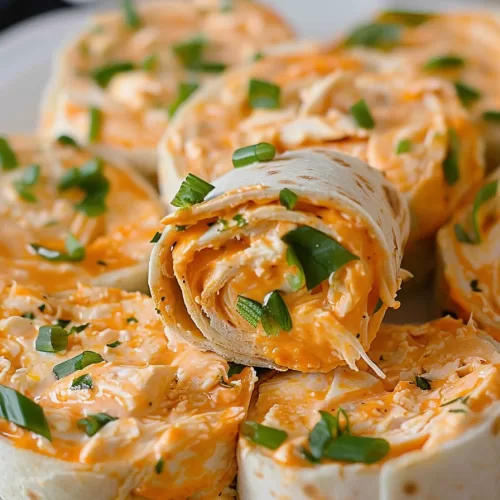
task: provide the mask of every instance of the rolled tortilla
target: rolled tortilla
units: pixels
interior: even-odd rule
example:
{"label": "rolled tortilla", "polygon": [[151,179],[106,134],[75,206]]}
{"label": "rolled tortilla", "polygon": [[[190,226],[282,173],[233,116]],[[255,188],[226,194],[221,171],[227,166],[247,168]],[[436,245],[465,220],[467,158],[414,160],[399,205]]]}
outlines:
{"label": "rolled tortilla", "polygon": [[[204,202],[177,211],[163,219],[166,227],[152,254],[150,265],[150,289],[170,337],[183,339],[203,350],[212,350],[233,361],[253,366],[314,372],[324,372],[346,363],[354,370],[359,358],[368,359],[365,353],[377,332],[387,308],[400,306],[395,299],[400,283],[400,263],[409,228],[409,216],[405,201],[381,174],[357,159],[329,150],[305,150],[285,154],[274,161],[232,170],[214,183],[215,188]],[[291,324],[275,329],[266,327],[266,305],[270,292],[288,313]],[[263,318],[251,321],[240,311],[250,301],[262,306]],[[280,201],[284,190],[296,198],[296,204],[288,210]]]}
{"label": "rolled tortilla", "polygon": [[386,66],[416,77],[425,74],[449,80],[457,86],[457,92],[483,134],[486,138],[488,162],[489,167],[495,168],[500,163],[500,89],[498,83],[500,76],[500,14],[498,9],[486,9],[471,11],[458,10],[443,12],[409,12],[393,11],[381,12],[376,20],[365,25],[356,28],[340,43],[340,51],[344,52],[346,46],[359,57],[366,58],[373,62],[374,57],[390,61]]}
{"label": "rolled tortilla", "polygon": [[[137,5],[138,27],[131,29],[126,23],[124,12],[112,11],[96,16],[85,31],[65,47],[55,62],[55,71],[43,102],[40,130],[44,138],[52,140],[63,134],[68,135],[98,154],[113,161],[128,161],[149,177],[156,176],[156,146],[175,108],[197,85],[214,78],[226,67],[245,62],[269,45],[289,41],[293,36],[291,28],[270,9],[258,3],[239,0],[224,2],[217,0],[173,0],[149,2]],[[101,109],[101,132],[92,141],[89,137],[90,108]],[[118,63],[126,70],[106,76],[101,70],[102,84],[91,73]],[[173,51],[179,45],[180,57]]]}
{"label": "rolled tortilla", "polygon": [[[47,149],[36,140],[28,137],[13,137],[8,139],[0,138],[3,167],[0,171],[0,281],[14,280],[24,284],[40,285],[50,292],[71,289],[78,283],[118,287],[134,291],[147,291],[147,269],[151,246],[149,242],[159,227],[159,220],[164,211],[153,188],[133,170],[105,163],[71,146],[58,146]],[[74,173],[75,187],[62,188],[61,181]],[[67,243],[70,237],[82,249],[68,252]],[[82,172],[90,169],[96,171],[83,180]]]}
{"label": "rolled tortilla", "polygon": [[[358,157],[373,167],[384,172],[388,180],[408,197],[412,216],[411,241],[431,238],[448,219],[471,184],[480,181],[484,174],[483,145],[479,132],[458,100],[452,85],[434,78],[412,76],[386,68],[382,57],[370,62],[346,54],[334,55],[323,49],[314,54],[295,51],[267,57],[246,67],[231,71],[196,94],[176,116],[159,144],[159,167],[160,187],[164,201],[169,203],[183,179],[190,172],[210,182],[231,168],[230,157],[237,148],[264,141],[273,144],[279,152],[312,147],[331,148]],[[277,87],[279,91],[266,89],[267,104],[251,104],[250,81],[257,79]]]}
{"label": "rolled tortilla", "polygon": [[[5,387],[13,389],[36,403],[43,412],[52,440],[0,417],[0,497],[11,500],[68,500],[69,491],[71,499],[122,500],[130,498],[157,499],[214,498],[230,485],[236,472],[236,443],[239,424],[245,418],[255,376],[251,368],[241,368],[228,378],[228,364],[219,356],[194,350],[185,345],[167,345],[162,326],[150,298],[137,293],[133,294],[114,289],[81,287],[73,291],[50,296],[33,288],[12,284],[0,288],[0,390],[3,413],[6,403],[3,398]],[[39,352],[36,347],[42,325],[53,325],[57,320],[69,333],[67,349],[59,352]],[[102,360],[55,379],[53,368],[83,352],[97,353]],[[102,413],[114,418],[90,436],[82,419]]]}
{"label": "rolled tortilla", "polygon": [[467,321],[471,315],[485,331],[500,341],[500,191],[499,187],[500,177],[500,169],[497,169],[482,185],[473,190],[461,209],[456,212],[449,224],[440,230],[437,237],[440,266],[439,283],[437,290],[437,300],[442,305],[442,309],[454,311]]}
{"label": "rolled tortilla", "polygon": [[[494,498],[500,486],[497,465],[500,454],[500,363],[499,344],[472,324],[465,325],[460,321],[448,317],[421,325],[383,325],[372,345],[368,356],[384,370],[386,377],[382,382],[370,369],[355,373],[342,366],[327,374],[305,374],[294,372],[276,375],[259,386],[258,394],[249,414],[249,420],[288,433],[281,445],[273,450],[256,443],[244,435],[240,437],[238,453],[238,493],[242,500],[269,500],[277,498],[355,500],[365,498],[380,500],[451,498],[466,500],[473,498]],[[335,416],[340,407],[346,412],[340,414],[341,428],[347,433],[345,414],[348,419],[351,434],[359,438],[385,439],[389,444],[389,452],[371,465],[361,462],[321,458],[313,464],[304,457],[312,450],[309,435],[320,419],[320,410]],[[329,454],[327,444],[324,453]]]}

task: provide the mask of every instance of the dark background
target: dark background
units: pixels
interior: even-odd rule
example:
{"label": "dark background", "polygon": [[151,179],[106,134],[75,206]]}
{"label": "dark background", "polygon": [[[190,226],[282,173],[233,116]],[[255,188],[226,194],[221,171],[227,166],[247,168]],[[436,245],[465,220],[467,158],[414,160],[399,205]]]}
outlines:
{"label": "dark background", "polygon": [[58,8],[69,7],[70,4],[61,0],[0,0],[0,31],[11,25],[22,20],[37,14]]}

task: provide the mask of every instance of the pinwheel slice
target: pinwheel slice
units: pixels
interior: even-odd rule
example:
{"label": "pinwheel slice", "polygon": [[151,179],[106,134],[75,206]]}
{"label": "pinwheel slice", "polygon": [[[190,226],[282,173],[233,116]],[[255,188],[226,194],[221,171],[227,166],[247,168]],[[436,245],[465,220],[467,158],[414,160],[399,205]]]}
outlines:
{"label": "pinwheel slice", "polygon": [[293,36],[290,27],[270,9],[258,3],[244,0],[152,1],[135,7],[133,2],[124,2],[128,8],[98,15],[83,33],[68,45],[56,60],[54,76],[46,92],[40,127],[42,135],[47,139],[55,140],[61,135],[68,135],[94,152],[113,161],[125,161],[133,163],[140,171],[150,177],[156,176],[156,146],[170,119],[189,96],[203,83],[216,77],[227,68],[251,60],[269,45],[289,41]]}
{"label": "pinwheel slice", "polygon": [[389,181],[408,197],[413,221],[410,239],[414,241],[432,237],[448,219],[471,184],[480,181],[484,176],[483,145],[479,132],[456,96],[453,86],[436,78],[411,76],[403,72],[395,73],[385,68],[383,60],[368,61],[349,55],[333,55],[324,49],[311,54],[300,50],[271,55],[246,67],[228,73],[198,93],[178,114],[167,130],[159,146],[160,162],[159,166],[160,186],[165,201],[170,202],[182,179],[190,172],[210,182],[228,170],[233,151],[246,145],[269,142],[279,151],[318,147],[335,149],[357,157],[384,173]]}
{"label": "pinwheel slice", "polygon": [[[181,338],[202,349],[215,351],[236,362],[255,366],[323,372],[346,363],[354,370],[360,357],[368,361],[365,352],[376,334],[387,308],[400,306],[395,299],[400,283],[400,263],[409,228],[409,216],[405,201],[380,173],[355,158],[328,150],[306,150],[286,154],[275,160],[234,169],[211,185],[193,175],[187,177],[173,201],[180,209],[164,219],[166,227],[153,252],[150,264],[150,289],[167,329],[167,335]],[[260,144],[235,154],[235,163],[240,165],[253,155],[270,160],[274,152],[270,144]]]}
{"label": "pinwheel slice", "polygon": [[356,373],[342,366],[327,374],[307,374],[292,372],[277,374],[260,385],[249,415],[249,421],[242,425],[238,454],[238,492],[242,500],[268,500],[281,497],[302,500],[314,498],[344,500],[359,498],[394,500],[405,498],[490,498],[500,485],[497,470],[497,458],[500,452],[500,345],[473,325],[447,317],[426,324],[416,325],[383,325],[369,352],[370,358],[379,365],[386,376],[382,381],[369,368]]}
{"label": "pinwheel slice", "polygon": [[138,293],[132,294],[115,289],[80,287],[73,291],[50,296],[35,289],[14,284],[1,286],[0,294],[0,496],[10,500],[32,499],[49,500],[83,499],[112,500],[129,498],[158,499],[215,498],[232,483],[236,470],[236,442],[239,425],[245,417],[255,378],[253,370],[245,367],[229,368],[227,362],[215,354],[198,352],[183,344],[167,345],[162,326],[151,299]]}
{"label": "pinwheel slice", "polygon": [[440,265],[438,277],[437,298],[443,309],[456,312],[466,321],[471,316],[486,331],[500,341],[500,169],[497,169],[482,185],[472,192],[461,208],[454,215],[450,223],[439,231],[437,240]]}
{"label": "pinwheel slice", "polygon": [[71,143],[47,149],[34,139],[25,137],[0,138],[0,281],[14,280],[23,284],[42,285],[48,292],[71,289],[77,282],[118,287],[132,290],[147,290],[147,266],[152,245],[150,241],[158,228],[163,209],[152,187],[132,170],[109,164],[80,150]]}

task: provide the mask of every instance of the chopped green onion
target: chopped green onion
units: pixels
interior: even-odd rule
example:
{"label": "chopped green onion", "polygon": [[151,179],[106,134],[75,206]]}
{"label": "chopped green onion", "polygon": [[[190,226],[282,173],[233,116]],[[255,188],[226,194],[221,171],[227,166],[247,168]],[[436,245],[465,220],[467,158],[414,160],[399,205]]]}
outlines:
{"label": "chopped green onion", "polygon": [[233,220],[237,222],[237,226],[239,227],[243,227],[247,225],[248,223],[246,219],[240,214],[236,214],[233,218]]}
{"label": "chopped green onion", "polygon": [[457,95],[459,98],[462,104],[466,107],[475,102],[481,98],[481,93],[476,89],[464,83],[465,82],[456,81],[454,84],[456,91]]}
{"label": "chopped green onion", "polygon": [[458,223],[454,225],[454,232],[456,237],[458,241],[463,242],[461,243],[473,244],[475,243],[465,230],[462,225]]}
{"label": "chopped green onion", "polygon": [[45,311],[46,306],[45,304],[41,304],[38,308],[42,313]]}
{"label": "chopped green onion", "polygon": [[298,199],[298,195],[289,189],[285,188],[280,191],[279,196],[280,201],[281,205],[285,206],[288,210],[292,210],[295,206]]}
{"label": "chopped green onion", "polygon": [[56,139],[58,143],[65,146],[70,146],[79,149],[79,146],[77,142],[71,137],[67,135],[61,135]]}
{"label": "chopped green onion", "polygon": [[71,390],[76,390],[91,389],[93,388],[93,384],[91,376],[89,374],[85,374],[83,375],[78,377],[74,379],[70,387]]}
{"label": "chopped green onion", "polygon": [[379,298],[377,302],[374,310],[372,314],[372,315],[378,312],[382,307],[384,303],[383,302],[381,298]]}
{"label": "chopped green onion", "polygon": [[96,353],[92,351],[85,351],[82,353],[53,367],[53,372],[57,379],[63,378],[79,370],[86,368],[87,366],[105,361],[100,354]]}
{"label": "chopped green onion", "polygon": [[320,411],[320,419],[310,433],[308,438],[310,452],[313,458],[317,460],[321,459],[323,457],[326,445],[330,442],[332,438],[336,438],[339,434],[339,423],[337,418],[329,413],[324,411]]}
{"label": "chopped green onion", "polygon": [[434,13],[417,11],[395,10],[391,10],[384,11],[378,16],[378,20],[384,22],[389,22],[403,24],[409,26],[417,26],[425,22],[434,17]]}
{"label": "chopped green onion", "polygon": [[498,187],[498,180],[495,180],[488,183],[481,188],[476,195],[473,203],[472,212],[472,224],[474,236],[473,241],[477,244],[481,243],[482,239],[481,234],[480,221],[478,220],[479,210],[481,206],[497,195]]}
{"label": "chopped green onion", "polygon": [[3,137],[0,137],[0,168],[5,171],[12,170],[18,167],[18,162],[17,157],[15,153],[12,149],[7,139]]}
{"label": "chopped green onion", "polygon": [[308,226],[302,226],[287,233],[282,239],[293,248],[299,261],[302,265],[306,280],[307,289],[310,290],[314,288],[347,263],[353,260],[359,260],[359,258],[351,253],[343,247],[336,241],[324,233]]}
{"label": "chopped green onion", "polygon": [[465,396],[467,397],[458,397],[454,399],[440,405],[442,407],[444,407],[452,404],[456,402],[460,402],[465,405],[467,405],[468,399],[469,401],[470,396]]}
{"label": "chopped green onion", "polygon": [[343,435],[330,441],[326,446],[324,453],[324,457],[335,460],[358,463],[372,464],[384,458],[390,452],[390,445],[385,439],[347,435]]}
{"label": "chopped green onion", "polygon": [[25,313],[20,317],[24,317],[23,318],[32,320],[35,319],[35,315],[31,312],[27,312],[29,313]]}
{"label": "chopped green onion", "polygon": [[416,376],[415,381],[417,387],[423,390],[431,390],[431,385],[430,381],[420,376]]}
{"label": "chopped green onion", "polygon": [[172,117],[174,116],[180,106],[199,88],[199,83],[190,83],[180,82],[178,89],[178,95],[175,101],[169,106],[168,111],[169,116]]}
{"label": "chopped green onion", "polygon": [[0,385],[0,417],[19,426],[44,437],[52,442],[51,432],[42,407],[22,394],[4,385]]}
{"label": "chopped green onion", "polygon": [[123,0],[124,18],[126,25],[130,28],[134,30],[140,28],[141,22],[136,9],[135,5],[134,0]]}
{"label": "chopped green onion", "polygon": [[215,187],[196,176],[190,173],[182,183],[177,193],[171,203],[173,206],[177,207],[186,208],[198,203],[201,203],[205,198]]}
{"label": "chopped green onion", "polygon": [[237,312],[249,323],[254,327],[257,327],[259,322],[260,322],[263,314],[263,306],[258,302],[252,299],[239,295],[237,300],[236,307]]}
{"label": "chopped green onion", "polygon": [[219,227],[218,231],[221,232],[226,230],[229,229],[229,224],[227,220],[220,218],[218,218],[217,222],[219,225]]}
{"label": "chopped green onion", "polygon": [[294,292],[305,286],[306,282],[305,277],[304,270],[301,263],[298,258],[292,246],[288,246],[286,256],[288,265],[297,268],[297,273],[290,273],[286,275],[287,281],[293,292]]}
{"label": "chopped green onion", "polygon": [[105,345],[110,348],[115,348],[119,346],[120,344],[121,346],[121,342],[117,340],[111,343]]}
{"label": "chopped green onion", "polygon": [[79,419],[77,423],[78,427],[83,431],[90,437],[94,436],[100,429],[109,423],[118,419],[105,413],[98,413],[96,414],[90,414],[85,418]]}
{"label": "chopped green onion", "polygon": [[133,323],[138,323],[138,320],[134,317],[128,317],[126,320],[128,324]]}
{"label": "chopped green onion", "polygon": [[207,44],[207,40],[201,36],[197,36],[188,40],[171,45],[174,53],[184,66],[191,68],[200,62],[203,54],[203,50]]}
{"label": "chopped green onion", "polygon": [[71,334],[76,333],[80,333],[86,329],[90,324],[91,323],[88,323],[77,326],[73,326],[70,331],[69,333]]}
{"label": "chopped green onion", "polygon": [[100,109],[94,107],[89,110],[90,115],[89,138],[89,142],[92,143],[96,142],[99,138],[101,130],[102,117],[102,113]]}
{"label": "chopped green onion", "polygon": [[59,352],[67,349],[68,345],[68,339],[69,333],[59,326],[53,326],[43,326],[39,328],[39,330],[35,345],[37,351],[51,353]]}
{"label": "chopped green onion", "polygon": [[288,437],[287,433],[285,431],[266,426],[253,421],[245,421],[242,426],[241,431],[244,436],[255,443],[274,450],[280,447]]}
{"label": "chopped green onion", "polygon": [[162,235],[162,233],[158,232],[156,232],[152,239],[151,238],[150,243],[157,243],[160,239]]}
{"label": "chopped green onion", "polygon": [[375,125],[375,122],[373,118],[366,102],[364,99],[362,99],[359,101],[350,108],[350,112],[354,119],[357,125],[362,128],[369,129],[373,129]]}
{"label": "chopped green onion", "polygon": [[263,314],[261,319],[264,329],[268,335],[276,335],[280,331],[274,328],[273,321],[278,325],[280,329],[289,332],[292,328],[292,320],[286,304],[278,290],[274,290],[265,297],[263,305]]}
{"label": "chopped green onion", "polygon": [[430,58],[424,65],[424,69],[428,70],[451,69],[459,68],[465,65],[465,60],[461,57],[451,54],[446,55],[438,56]]}
{"label": "chopped green onion", "polygon": [[37,202],[37,197],[31,192],[31,188],[38,182],[40,175],[40,166],[34,164],[25,168],[20,179],[14,182],[14,187],[20,197],[29,202]]}
{"label": "chopped green onion", "polygon": [[407,139],[403,139],[398,142],[396,149],[396,154],[401,154],[410,152],[412,148],[412,144],[411,140]]}
{"label": "chopped green onion", "polygon": [[486,110],[483,114],[483,119],[487,121],[496,122],[500,122],[500,110]]}
{"label": "chopped green onion", "polygon": [[265,162],[273,160],[276,154],[276,150],[274,146],[266,142],[262,142],[257,144],[244,147],[236,150],[232,156],[232,162],[234,167],[237,168],[243,167],[258,162]]}
{"label": "chopped green onion", "polygon": [[65,242],[66,253],[56,250],[34,243],[30,244],[31,249],[39,256],[47,260],[55,262],[80,262],[84,260],[85,256],[85,248],[73,235],[69,234]]}
{"label": "chopped green onion", "polygon": [[367,47],[388,48],[397,44],[401,38],[401,28],[398,24],[384,23],[373,23],[360,26],[354,29],[348,37],[345,43],[348,46],[355,46],[359,45]]}
{"label": "chopped green onion", "polygon": [[147,56],[146,56],[142,62],[141,67],[146,71],[153,71],[157,68],[159,60],[158,61],[158,56],[155,54],[151,54]]}
{"label": "chopped green onion", "polygon": [[162,473],[164,466],[164,462],[163,458],[160,458],[156,464],[155,467],[155,471],[158,475]]}
{"label": "chopped green onion", "polygon": [[450,128],[448,131],[448,139],[449,141],[447,154],[443,162],[443,170],[445,179],[448,185],[453,185],[458,181],[460,176],[459,167],[460,143],[458,135],[454,129]]}
{"label": "chopped green onion", "polygon": [[262,80],[250,79],[248,93],[249,106],[253,109],[261,108],[268,109],[275,109],[280,107],[280,97],[281,91],[280,87],[272,83]]}
{"label": "chopped green onion", "polygon": [[482,289],[477,285],[479,285],[479,281],[476,279],[472,280],[471,280],[470,284],[472,291],[477,292],[482,292]]}
{"label": "chopped green onion", "polygon": [[177,225],[176,224],[175,229],[178,232],[182,232],[186,230],[189,226],[187,225]]}
{"label": "chopped green onion", "polygon": [[213,61],[201,61],[196,64],[189,69],[201,72],[210,73],[219,73],[224,71],[228,67],[225,63]]}
{"label": "chopped green onion", "polygon": [[234,375],[239,374],[247,367],[244,365],[238,364],[230,361],[227,376],[228,379],[232,377]]}
{"label": "chopped green onion", "polygon": [[262,60],[265,56],[264,52],[258,51],[254,53],[251,59],[252,61],[256,62]]}
{"label": "chopped green onion", "polygon": [[105,88],[109,85],[110,81],[119,73],[128,72],[132,71],[136,69],[135,65],[132,62],[126,61],[122,62],[118,62],[102,66],[93,70],[91,74],[92,77],[100,87]]}
{"label": "chopped green onion", "polygon": [[66,328],[71,322],[71,320],[58,319],[56,322],[56,325],[62,328]]}

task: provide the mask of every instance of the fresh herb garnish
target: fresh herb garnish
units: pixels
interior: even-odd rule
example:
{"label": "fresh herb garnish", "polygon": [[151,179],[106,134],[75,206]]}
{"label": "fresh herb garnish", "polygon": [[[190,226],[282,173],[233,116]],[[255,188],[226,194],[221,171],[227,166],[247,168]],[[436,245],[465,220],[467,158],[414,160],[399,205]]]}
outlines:
{"label": "fresh herb garnish", "polygon": [[482,292],[482,289],[478,287],[479,281],[476,279],[472,280],[471,280],[470,284],[471,288],[474,292]]}
{"label": "fresh herb garnish", "polygon": [[496,122],[500,122],[500,110],[487,110],[483,112],[483,118],[485,121]]}
{"label": "fresh herb garnish", "polygon": [[173,117],[181,105],[199,88],[199,83],[191,83],[181,82],[178,87],[178,93],[177,97],[173,103],[169,105],[168,111],[169,117]]}
{"label": "fresh herb garnish", "polygon": [[66,252],[56,250],[34,243],[30,245],[31,249],[39,256],[47,260],[55,262],[80,262],[84,260],[85,256],[85,248],[73,235],[69,234],[65,241],[65,246]]}
{"label": "fresh herb garnish", "polygon": [[93,70],[91,74],[92,77],[100,87],[105,88],[109,85],[110,81],[118,74],[120,73],[132,71],[136,69],[135,65],[132,62],[126,61],[122,62],[117,62],[99,67]]}
{"label": "fresh herb garnish", "polygon": [[90,327],[90,323],[86,323],[78,326],[73,326],[70,331],[69,333],[71,334],[76,333],[76,334],[80,333],[85,330],[89,325]]}
{"label": "fresh herb garnish", "polygon": [[273,160],[276,154],[276,148],[271,144],[263,142],[238,149],[232,154],[232,162],[234,167],[237,168],[243,167],[258,162],[265,162]]}
{"label": "fresh herb garnish", "polygon": [[398,24],[386,23],[369,23],[355,28],[347,38],[345,42],[347,46],[356,46],[360,45],[365,47],[380,48],[390,48],[397,44],[401,38],[401,28]]}
{"label": "fresh herb garnish", "polygon": [[263,313],[263,307],[258,301],[239,295],[237,300],[236,307],[237,312],[249,323],[254,327],[257,327],[262,317]]}
{"label": "fresh herb garnish", "polygon": [[294,292],[305,286],[306,282],[305,277],[304,270],[292,246],[288,246],[286,256],[288,265],[297,269],[297,272],[293,273],[288,273],[286,276],[287,281],[292,291]]}
{"label": "fresh herb garnish", "polygon": [[450,69],[454,69],[462,67],[465,65],[465,61],[463,58],[453,54],[448,54],[430,58],[424,65],[424,69],[429,70]]}
{"label": "fresh herb garnish", "polygon": [[51,432],[42,407],[22,394],[4,385],[0,385],[0,417],[19,426],[44,437],[52,442]]}
{"label": "fresh herb garnish", "polygon": [[37,351],[42,352],[53,353],[62,351],[68,349],[68,338],[69,334],[63,327],[55,325],[50,326],[43,326],[39,328],[39,330],[35,345]]}
{"label": "fresh herb garnish", "polygon": [[174,207],[186,208],[198,203],[201,203],[205,198],[215,187],[196,176],[190,173],[182,183],[177,193],[171,203]]}
{"label": "fresh herb garnish", "polygon": [[261,320],[264,330],[268,336],[275,336],[279,334],[280,330],[289,331],[292,329],[292,320],[286,304],[278,290],[274,290],[274,291],[266,295],[263,305],[263,312]]}
{"label": "fresh herb garnish", "polygon": [[117,340],[111,343],[105,345],[110,348],[115,348],[119,346],[120,344],[121,346],[121,342]]}
{"label": "fresh herb garnish", "polygon": [[208,43],[207,39],[201,36],[197,36],[185,41],[174,44],[172,47],[173,52],[184,66],[188,69],[194,71],[214,73],[223,71],[227,68],[224,63],[212,61],[207,61],[203,60],[203,52]]}
{"label": "fresh herb garnish", "polygon": [[443,162],[443,170],[445,179],[448,185],[453,185],[458,181],[460,176],[459,167],[460,143],[458,135],[455,129],[451,128],[448,131],[448,148],[446,156]]}
{"label": "fresh herb garnish", "polygon": [[383,302],[381,298],[379,298],[377,302],[374,310],[372,314],[372,315],[378,312],[382,307],[384,303]]}
{"label": "fresh herb garnish", "polygon": [[71,320],[59,319],[56,320],[56,325],[62,328],[66,328],[71,322]]}
{"label": "fresh herb garnish", "polygon": [[18,161],[15,153],[11,147],[7,139],[3,137],[0,137],[0,168],[5,171],[16,169],[19,165],[18,166]]}
{"label": "fresh herb garnish", "polygon": [[157,68],[159,60],[158,61],[158,56],[155,54],[151,54],[147,56],[146,56],[142,62],[141,67],[146,71],[153,71]]}
{"label": "fresh herb garnish", "polygon": [[162,473],[164,466],[164,459],[162,458],[160,458],[156,464],[155,467],[155,471],[158,475]]}
{"label": "fresh herb garnish", "polygon": [[71,390],[76,390],[91,389],[93,388],[93,384],[91,376],[89,374],[85,374],[83,375],[78,377],[74,379],[70,387]]}
{"label": "fresh herb garnish", "polygon": [[134,317],[128,317],[126,320],[128,324],[133,323],[138,323],[138,320]]}
{"label": "fresh herb garnish", "polygon": [[283,237],[283,241],[292,247],[296,254],[299,261],[302,265],[306,280],[307,289],[310,291],[347,263],[353,260],[359,260],[359,258],[348,251],[336,241],[324,233],[308,226],[302,226],[289,232]]}
{"label": "fresh herb garnish", "polygon": [[38,306],[38,309],[41,310],[39,311],[43,313],[45,311],[46,305],[44,304],[40,304],[42,305]]}
{"label": "fresh herb garnish", "polygon": [[471,396],[467,396],[465,397],[458,397],[454,399],[440,405],[442,407],[444,407],[452,404],[456,402],[460,402],[465,405],[466,405],[470,397]]}
{"label": "fresh herb garnish", "polygon": [[288,210],[293,210],[298,200],[298,195],[289,189],[285,188],[281,190],[279,194],[279,198],[281,205],[285,206]]}
{"label": "fresh herb garnish", "polygon": [[253,109],[261,108],[268,109],[275,109],[280,107],[280,97],[281,91],[280,87],[270,82],[264,81],[262,80],[250,79],[248,91],[248,98],[249,106]]}
{"label": "fresh herb garnish", "polygon": [[422,389],[423,390],[431,390],[431,385],[430,381],[420,376],[416,376],[415,378],[415,382],[418,388]]}
{"label": "fresh herb garnish", "polygon": [[90,437],[94,436],[100,429],[109,423],[118,419],[105,413],[98,413],[96,414],[91,414],[84,418],[78,420],[77,424],[79,429],[83,431]]}
{"label": "fresh herb garnish", "polygon": [[37,198],[31,190],[38,181],[40,176],[40,165],[30,165],[23,170],[22,176],[18,180],[14,182],[14,187],[20,197],[29,202],[36,202]]}
{"label": "fresh herb garnish", "polygon": [[77,149],[80,149],[78,143],[71,137],[67,135],[61,135],[55,140],[60,144],[66,146],[70,146]]}
{"label": "fresh herb garnish", "polygon": [[320,411],[320,419],[310,433],[308,441],[310,452],[313,458],[319,461],[323,456],[326,446],[331,439],[338,437],[339,429],[339,423],[337,417],[325,411]]}
{"label": "fresh herb garnish", "polygon": [[350,108],[350,113],[359,127],[366,129],[374,129],[375,123],[367,104],[365,100],[361,99],[355,104]]}
{"label": "fresh herb garnish", "polygon": [[90,122],[89,127],[88,139],[91,144],[98,141],[101,131],[102,117],[102,113],[100,109],[93,107],[89,109],[89,118]]}
{"label": "fresh herb garnish", "polygon": [[162,235],[162,233],[158,232],[156,232],[152,239],[151,238],[150,243],[157,243],[160,239]]}
{"label": "fresh herb garnish", "polygon": [[417,26],[425,22],[434,17],[434,13],[418,11],[394,10],[392,9],[383,11],[378,17],[378,21],[397,23],[409,26]]}
{"label": "fresh herb garnish", "polygon": [[140,28],[141,22],[136,9],[134,0],[123,0],[123,8],[124,18],[126,25],[130,28],[134,30]]}
{"label": "fresh herb garnish", "polygon": [[53,372],[57,379],[61,379],[79,370],[86,368],[87,366],[105,361],[100,354],[92,351],[86,351],[53,367]]}
{"label": "fresh herb garnish", "polygon": [[240,214],[236,214],[232,219],[237,222],[237,226],[239,227],[243,227],[247,225],[248,223],[246,219]]}
{"label": "fresh herb garnish", "polygon": [[412,148],[412,144],[411,140],[407,139],[403,139],[398,142],[398,143],[396,147],[396,153],[397,155],[406,153],[410,152]]}
{"label": "fresh herb garnish", "polygon": [[456,91],[458,97],[463,105],[463,106],[467,107],[481,98],[481,93],[476,89],[460,81],[456,81],[454,84]]}
{"label": "fresh herb garnish", "polygon": [[249,439],[253,442],[267,448],[275,450],[281,446],[287,438],[288,436],[285,431],[266,426],[253,421],[247,421],[242,424],[241,431],[242,435]]}
{"label": "fresh herb garnish", "polygon": [[33,320],[35,319],[35,315],[31,312],[29,312],[22,314],[21,317],[27,319]]}

